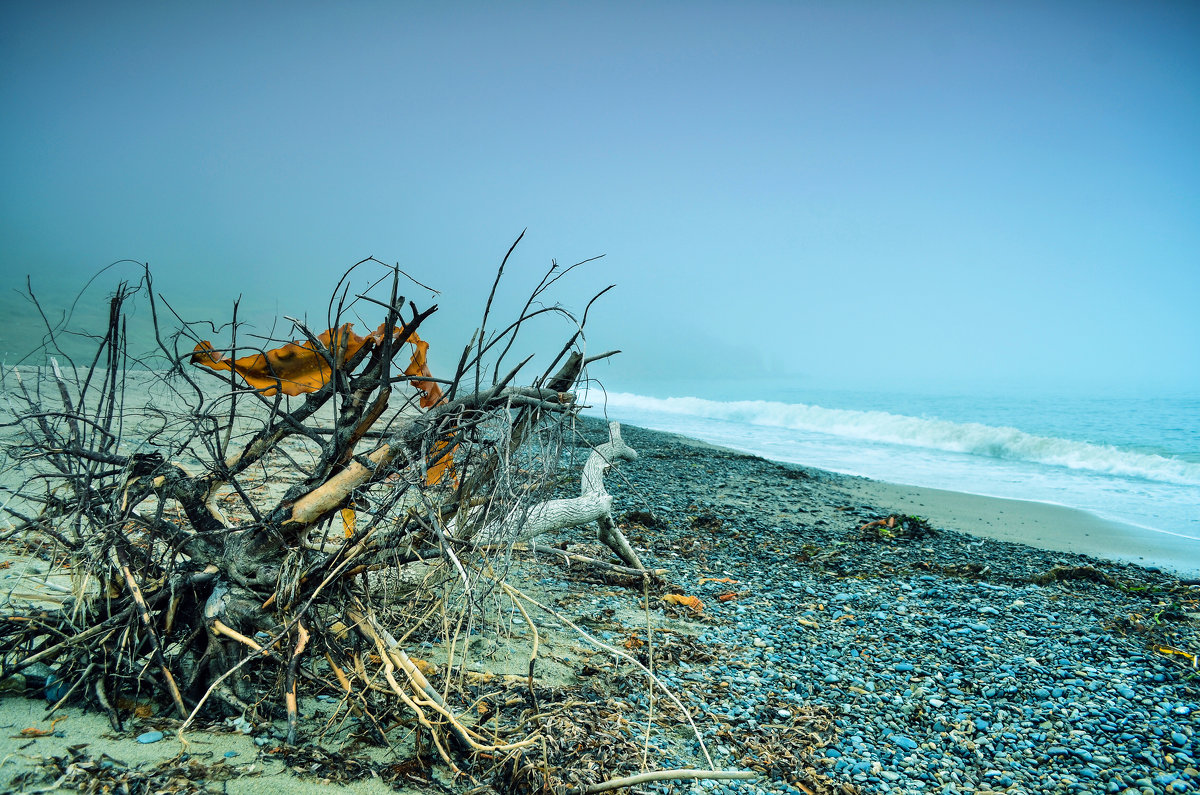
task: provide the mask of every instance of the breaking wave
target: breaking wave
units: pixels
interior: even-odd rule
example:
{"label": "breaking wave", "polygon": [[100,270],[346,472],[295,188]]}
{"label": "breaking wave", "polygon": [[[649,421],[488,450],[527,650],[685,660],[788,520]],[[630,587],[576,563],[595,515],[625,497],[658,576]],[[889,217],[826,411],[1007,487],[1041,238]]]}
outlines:
{"label": "breaking wave", "polygon": [[608,409],[656,412],[821,433],[842,437],[1071,468],[1117,476],[1139,478],[1185,485],[1200,485],[1200,464],[1166,456],[1123,450],[1113,446],[1031,434],[1015,428],[914,417],[883,412],[823,408],[819,406],[755,400],[723,402],[690,397],[656,398],[620,392],[607,394]]}

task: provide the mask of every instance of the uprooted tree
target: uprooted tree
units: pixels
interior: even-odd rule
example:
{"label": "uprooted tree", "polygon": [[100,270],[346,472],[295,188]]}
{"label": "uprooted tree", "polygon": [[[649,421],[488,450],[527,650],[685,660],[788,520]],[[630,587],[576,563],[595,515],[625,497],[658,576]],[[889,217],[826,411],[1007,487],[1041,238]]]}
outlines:
{"label": "uprooted tree", "polygon": [[[148,268],[115,291],[91,361],[67,360],[57,346],[63,329],[48,323],[46,366],[10,368],[4,375],[6,454],[23,477],[8,489],[3,508],[13,527],[6,535],[47,558],[51,572],[70,571],[70,583],[31,603],[11,600],[0,629],[0,676],[48,667],[46,694],[100,705],[120,727],[123,703],[157,697],[187,723],[202,715],[286,715],[289,743],[303,730],[296,698],[321,694],[338,699],[382,738],[384,723],[404,719],[424,732],[443,761],[453,767],[481,751],[501,758],[537,743],[537,725],[478,728],[468,705],[451,703],[448,683],[435,685],[405,648],[405,638],[431,620],[468,641],[488,598],[510,598],[521,611],[521,596],[504,578],[513,547],[546,531],[595,524],[627,574],[646,574],[641,562],[610,518],[612,503],[600,477],[611,462],[635,457],[614,426],[611,440],[588,455],[579,497],[551,499],[564,437],[578,408],[574,393],[591,358],[583,352],[583,320],[537,302],[565,271],[552,266],[515,320],[497,332],[488,328],[491,297],[480,326],[448,379],[431,374],[419,329],[436,307],[421,308],[401,295],[408,276],[371,258],[353,266],[332,294],[325,332],[294,319],[287,339],[248,338],[237,322],[224,327],[179,321],[168,334],[166,301],[154,293]],[[572,323],[556,357],[528,386],[515,385],[528,361],[506,363],[516,337],[536,315],[552,312]],[[154,327],[153,355],[137,359],[126,336],[125,307],[135,298],[149,306]],[[368,267],[383,269],[370,292],[348,293],[346,277]],[[372,314],[383,321],[360,337],[349,322]],[[438,603],[452,588],[457,604]]]}

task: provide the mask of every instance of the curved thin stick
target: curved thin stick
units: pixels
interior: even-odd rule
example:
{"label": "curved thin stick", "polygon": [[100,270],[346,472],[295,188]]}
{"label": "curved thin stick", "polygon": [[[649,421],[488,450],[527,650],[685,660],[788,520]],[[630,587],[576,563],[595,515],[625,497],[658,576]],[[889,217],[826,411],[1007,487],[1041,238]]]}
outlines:
{"label": "curved thin stick", "polygon": [[757,774],[751,771],[722,771],[695,769],[670,769],[672,770],[653,771],[590,785],[580,790],[574,790],[589,795],[610,790],[629,787],[644,783],[665,780],[690,780],[699,779],[722,780],[747,780],[757,778]]}

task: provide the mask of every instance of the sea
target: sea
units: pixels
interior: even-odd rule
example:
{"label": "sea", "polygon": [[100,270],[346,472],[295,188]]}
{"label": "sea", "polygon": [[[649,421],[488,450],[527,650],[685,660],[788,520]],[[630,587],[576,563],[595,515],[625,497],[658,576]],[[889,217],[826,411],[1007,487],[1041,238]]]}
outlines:
{"label": "sea", "polygon": [[1098,397],[1056,394],[972,394],[950,391],[833,389],[808,387],[782,381],[662,382],[643,384],[630,391],[591,391],[587,396],[590,414],[644,427],[676,433],[767,458],[895,483],[1055,504],[1081,510],[1151,532],[1198,540],[1196,562],[1200,566],[1200,396]]}

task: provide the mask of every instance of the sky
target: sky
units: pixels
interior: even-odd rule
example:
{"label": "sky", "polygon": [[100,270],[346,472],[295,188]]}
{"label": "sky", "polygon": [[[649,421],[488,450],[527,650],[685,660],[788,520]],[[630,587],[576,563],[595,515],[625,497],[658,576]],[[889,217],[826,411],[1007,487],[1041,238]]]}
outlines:
{"label": "sky", "polygon": [[[440,306],[426,331],[436,369],[452,367],[479,320],[497,266],[516,237],[527,230],[505,273],[492,316],[511,319],[547,268],[604,255],[564,277],[552,299],[579,311],[597,291],[616,284],[588,313],[588,349],[625,351],[593,372],[609,387],[639,391],[666,379],[746,378],[783,378],[801,385],[1106,390],[1200,393],[1200,7],[1194,3],[1107,2],[1069,2],[230,3],[8,2],[0,4],[0,263],[1,354],[10,364],[37,343],[35,315],[17,293],[29,279],[46,306],[61,306],[98,269],[123,258],[150,263],[156,288],[185,319],[225,319],[240,296],[239,317],[267,334],[275,317],[320,318],[343,270],[368,255],[397,265],[441,294],[412,287],[411,298]],[[572,328],[549,322],[530,329],[529,344],[555,347]],[[137,274],[127,266],[108,272],[84,297],[99,308],[114,274]]]}

